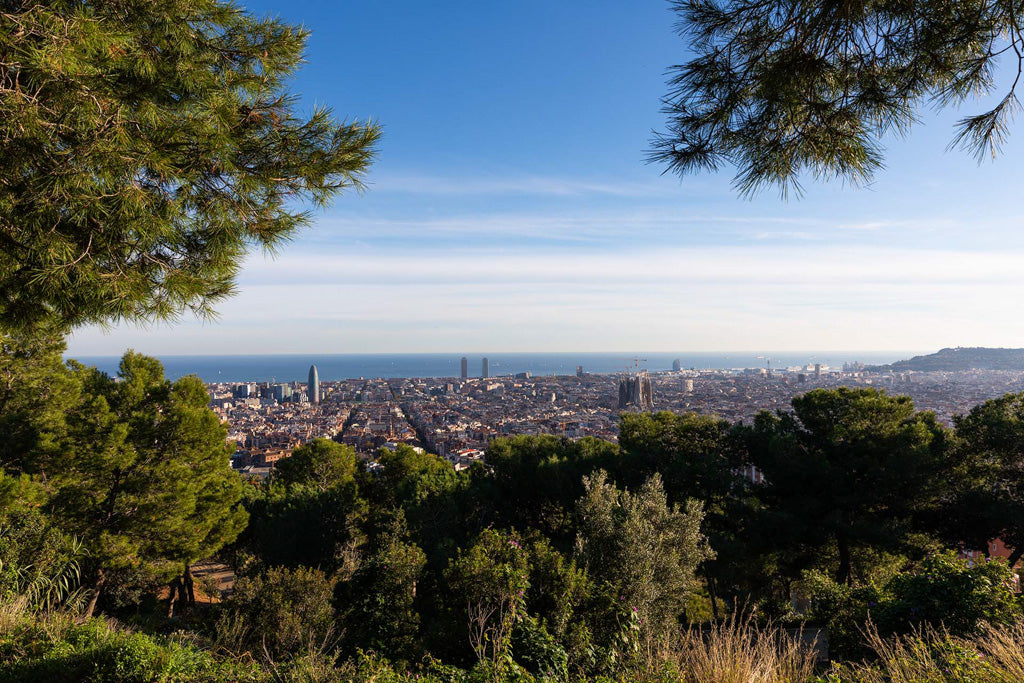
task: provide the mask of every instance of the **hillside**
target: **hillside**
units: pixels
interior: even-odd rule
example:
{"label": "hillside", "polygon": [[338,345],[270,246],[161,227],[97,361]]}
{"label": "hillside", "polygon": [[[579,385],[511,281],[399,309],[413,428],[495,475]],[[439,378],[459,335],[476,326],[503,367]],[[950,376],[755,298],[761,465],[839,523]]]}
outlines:
{"label": "hillside", "polygon": [[933,354],[916,356],[908,360],[897,361],[883,368],[897,371],[952,371],[976,369],[995,370],[1024,370],[1024,348],[1015,348],[955,347],[957,348],[945,348]]}

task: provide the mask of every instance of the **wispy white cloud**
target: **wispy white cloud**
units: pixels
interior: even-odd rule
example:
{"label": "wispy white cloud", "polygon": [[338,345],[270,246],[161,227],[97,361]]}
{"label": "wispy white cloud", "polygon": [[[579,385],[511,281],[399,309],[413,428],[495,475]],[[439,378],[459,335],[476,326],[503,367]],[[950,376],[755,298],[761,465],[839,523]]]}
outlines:
{"label": "wispy white cloud", "polygon": [[253,262],[243,271],[242,285],[281,283],[355,285],[385,283],[404,286],[420,283],[476,283],[513,284],[525,282],[602,282],[617,286],[648,283],[665,285],[737,282],[741,283],[920,284],[1024,283],[1019,273],[1024,254],[1012,252],[969,252],[863,247],[736,247],[714,246],[687,248],[669,247],[654,251],[642,248],[615,250],[591,250],[566,247],[535,252],[528,246],[498,250],[478,248],[442,249],[394,249],[363,252],[329,251],[289,252],[275,261]]}
{"label": "wispy white cloud", "polygon": [[192,323],[140,332],[124,326],[105,338],[93,329],[80,331],[71,342],[73,354],[115,353],[128,346],[152,353],[439,351],[471,348],[513,350],[704,350],[842,348],[935,348],[951,344],[1018,345],[1024,331],[1024,279],[1019,274],[1024,253],[932,251],[908,249],[850,248],[809,245],[792,249],[715,247],[610,253],[568,248],[533,253],[527,248],[503,250],[371,250],[361,254],[289,253],[276,262],[249,265],[238,296],[221,306],[222,317],[216,326]]}

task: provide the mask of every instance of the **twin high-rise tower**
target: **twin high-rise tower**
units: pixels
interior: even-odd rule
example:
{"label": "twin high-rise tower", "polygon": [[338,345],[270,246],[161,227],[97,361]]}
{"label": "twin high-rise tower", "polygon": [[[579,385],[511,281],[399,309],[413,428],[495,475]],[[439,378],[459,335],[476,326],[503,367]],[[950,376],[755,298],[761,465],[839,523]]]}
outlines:
{"label": "twin high-rise tower", "polygon": [[[460,375],[461,379],[468,379],[468,357],[461,357],[461,371]],[[481,371],[481,377],[485,378],[489,377],[489,360],[485,356],[482,360]]]}

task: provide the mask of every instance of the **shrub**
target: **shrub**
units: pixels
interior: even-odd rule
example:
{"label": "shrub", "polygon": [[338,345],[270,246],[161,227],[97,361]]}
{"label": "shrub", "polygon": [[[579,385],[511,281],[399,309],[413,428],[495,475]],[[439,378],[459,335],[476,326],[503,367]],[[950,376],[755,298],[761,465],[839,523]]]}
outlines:
{"label": "shrub", "polygon": [[983,624],[1011,625],[1020,613],[1013,590],[1013,572],[1002,560],[982,561],[971,565],[949,553],[927,558],[915,571],[898,575],[885,586],[885,598],[871,614],[882,632],[905,633],[922,625],[942,626],[954,635],[968,635],[980,633]]}
{"label": "shrub", "polygon": [[856,588],[837,583],[822,573],[805,573],[804,584],[811,596],[811,609],[808,616],[829,628],[831,652],[850,658],[864,656],[870,645],[862,632],[866,624],[871,623],[882,636],[913,633],[924,627],[942,628],[953,635],[966,636],[980,633],[986,624],[1010,625],[1020,616],[1021,611],[1013,591],[1012,572],[1006,564],[999,560],[970,564],[948,553],[931,556],[910,571],[898,574],[880,588],[869,586]]}
{"label": "shrub", "polygon": [[24,615],[21,621],[10,626],[0,638],[0,680],[12,683],[46,681],[89,681],[93,683],[177,683],[235,681],[258,681],[264,678],[259,667],[217,658],[209,652],[187,643],[182,643],[172,638],[162,638],[124,630],[103,619],[91,619],[82,624],[75,624],[68,614],[58,612],[41,616]]}
{"label": "shrub", "polygon": [[232,606],[236,614],[244,619],[249,645],[258,652],[265,651],[272,658],[287,657],[301,652],[320,648],[330,639],[334,629],[334,614],[331,604],[335,582],[318,570],[301,567],[294,569],[279,567],[257,576],[242,578],[236,583]]}

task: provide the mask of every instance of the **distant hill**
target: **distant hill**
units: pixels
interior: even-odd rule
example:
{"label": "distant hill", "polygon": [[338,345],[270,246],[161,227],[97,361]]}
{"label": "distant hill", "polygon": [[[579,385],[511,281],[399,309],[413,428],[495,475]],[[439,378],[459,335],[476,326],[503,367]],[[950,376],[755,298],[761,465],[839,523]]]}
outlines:
{"label": "distant hill", "polygon": [[879,369],[890,369],[894,371],[952,371],[976,369],[995,370],[1024,370],[1024,348],[955,347],[957,348],[945,348],[933,354],[916,356],[908,360],[898,361]]}

